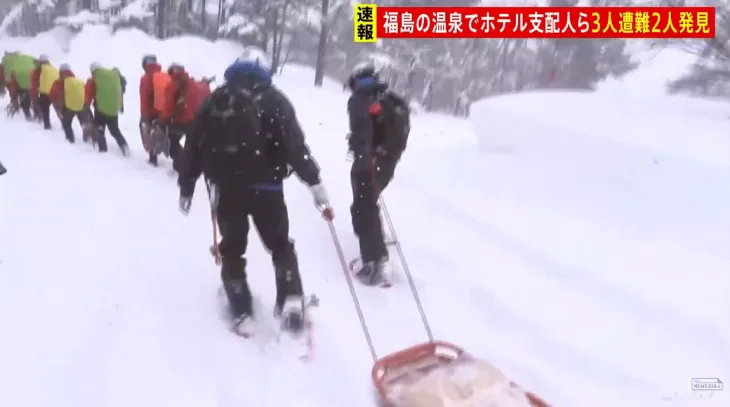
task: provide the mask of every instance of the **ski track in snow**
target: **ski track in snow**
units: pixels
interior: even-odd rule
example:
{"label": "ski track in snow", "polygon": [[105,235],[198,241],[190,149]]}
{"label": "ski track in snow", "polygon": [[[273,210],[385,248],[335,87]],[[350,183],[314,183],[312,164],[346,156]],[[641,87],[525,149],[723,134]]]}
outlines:
{"label": "ski track in snow", "polygon": [[[497,365],[518,382],[559,407],[698,405],[689,392],[690,377],[730,378],[729,278],[730,210],[730,176],[719,154],[730,144],[695,138],[690,149],[668,144],[682,139],[668,133],[666,143],[609,134],[545,108],[545,97],[554,105],[604,103],[605,127],[611,127],[614,104],[594,96],[524,94],[475,105],[474,124],[429,113],[415,116],[409,148],[384,196],[436,338],[451,341]],[[220,316],[219,273],[208,253],[212,233],[204,188],[199,186],[188,219],[178,213],[175,179],[167,175],[168,161],[156,170],[147,165],[138,137],[136,92],[130,91],[120,125],[132,148],[132,157],[121,157],[112,138],[108,137],[110,152],[103,157],[81,142],[69,147],[54,116],[52,133],[22,120],[1,118],[0,157],[9,172],[0,179],[0,230],[9,231],[0,235],[0,315],[4,333],[0,356],[0,405],[44,406],[208,406],[275,405],[364,407],[375,405],[369,377],[372,363],[327,226],[313,207],[310,194],[294,176],[286,185],[287,202],[306,291],[317,294],[322,303],[314,312],[316,355],[307,365],[297,361],[294,347],[241,339],[229,333]],[[293,101],[331,196],[338,236],[348,261],[358,253],[349,218],[349,164],[346,160],[345,96],[339,84],[327,82],[322,90],[310,88],[312,70],[288,65],[276,82]],[[131,85],[137,82],[140,56],[155,51],[162,62],[182,62],[194,76],[217,74],[236,56],[236,44],[185,38],[156,42],[133,30],[110,35],[105,27],[89,27],[68,42],[69,61],[81,77],[92,60],[121,67]],[[427,340],[406,280],[400,272],[390,290],[356,287],[379,357]],[[249,240],[249,278],[264,315],[273,312],[274,279],[269,257],[253,232]],[[667,103],[665,112],[704,125],[707,140],[726,130],[716,107],[695,102],[687,112]],[[20,46],[61,58],[56,40],[41,36],[14,44],[9,38],[3,47]],[[651,118],[661,117],[663,104],[643,105]],[[729,399],[719,392],[708,402],[720,406]],[[209,58],[197,61],[192,50],[204,47]],[[636,117],[636,129],[652,125]],[[679,393],[670,404],[662,398]]]}

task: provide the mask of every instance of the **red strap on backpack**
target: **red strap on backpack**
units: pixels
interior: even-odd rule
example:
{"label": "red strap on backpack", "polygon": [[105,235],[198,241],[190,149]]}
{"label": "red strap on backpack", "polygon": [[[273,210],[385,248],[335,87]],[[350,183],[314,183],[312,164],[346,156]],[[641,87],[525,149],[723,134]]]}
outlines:
{"label": "red strap on backpack", "polygon": [[372,115],[377,115],[381,113],[382,109],[380,102],[376,102],[372,104],[371,104],[369,108],[369,113]]}

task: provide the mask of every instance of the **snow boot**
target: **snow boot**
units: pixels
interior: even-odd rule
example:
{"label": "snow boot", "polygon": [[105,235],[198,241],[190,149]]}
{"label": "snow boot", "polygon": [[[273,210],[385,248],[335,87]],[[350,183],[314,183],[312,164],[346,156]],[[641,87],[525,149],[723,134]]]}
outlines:
{"label": "snow boot", "polygon": [[392,270],[390,266],[388,257],[384,256],[379,261],[374,261],[364,262],[359,270],[356,272],[356,276],[360,282],[366,285],[371,286],[381,285],[388,286],[391,284]]}
{"label": "snow boot", "polygon": [[252,296],[247,282],[245,269],[246,265],[246,259],[239,257],[226,257],[222,258],[221,276],[223,287],[227,297],[230,313],[234,323],[233,328],[236,333],[242,336],[247,337],[253,334],[252,330],[253,326],[253,311]]}
{"label": "snow boot", "polygon": [[281,305],[277,304],[275,308],[275,315],[281,319],[281,328],[286,331],[296,334],[300,333],[304,329],[305,321],[305,311],[304,298],[300,295],[291,295],[286,298]]}
{"label": "snow boot", "polygon": [[230,314],[233,321],[232,329],[242,336],[247,337],[253,334],[253,311],[251,294],[247,283],[245,279],[239,280],[228,280],[223,282],[223,287],[227,297]]}
{"label": "snow boot", "polygon": [[389,260],[388,256],[384,256],[376,263],[376,267],[379,280],[380,284],[384,286],[390,286],[392,283],[393,270]]}
{"label": "snow boot", "polygon": [[158,165],[158,158],[156,154],[152,153],[150,153],[149,156],[148,163],[154,167],[157,167]]}

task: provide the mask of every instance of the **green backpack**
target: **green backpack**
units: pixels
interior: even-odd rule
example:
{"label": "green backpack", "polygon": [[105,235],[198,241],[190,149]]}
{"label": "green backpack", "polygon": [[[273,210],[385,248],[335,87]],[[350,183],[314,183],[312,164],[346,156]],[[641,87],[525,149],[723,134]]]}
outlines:
{"label": "green backpack", "polygon": [[115,117],[119,115],[122,105],[122,90],[121,77],[115,70],[111,69],[100,68],[93,71],[93,76],[96,89],[95,99],[96,103],[96,110],[106,116]]}
{"label": "green backpack", "polygon": [[4,76],[4,81],[6,85],[10,83],[10,76],[12,72],[14,60],[17,55],[13,54],[5,54],[2,59],[2,63]]}
{"label": "green backpack", "polygon": [[19,88],[22,90],[30,90],[31,78],[31,73],[35,67],[35,60],[32,56],[26,55],[16,55],[12,60],[11,64],[15,78]]}

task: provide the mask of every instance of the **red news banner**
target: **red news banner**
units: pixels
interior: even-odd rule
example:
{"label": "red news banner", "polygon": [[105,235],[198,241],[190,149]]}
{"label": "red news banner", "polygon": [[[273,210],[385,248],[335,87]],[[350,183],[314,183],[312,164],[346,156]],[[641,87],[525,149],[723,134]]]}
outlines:
{"label": "red news banner", "polygon": [[590,38],[715,38],[715,7],[377,7],[376,29],[378,38]]}

